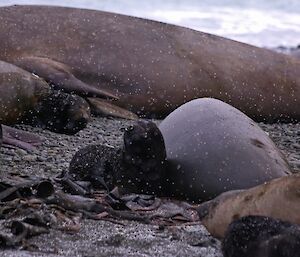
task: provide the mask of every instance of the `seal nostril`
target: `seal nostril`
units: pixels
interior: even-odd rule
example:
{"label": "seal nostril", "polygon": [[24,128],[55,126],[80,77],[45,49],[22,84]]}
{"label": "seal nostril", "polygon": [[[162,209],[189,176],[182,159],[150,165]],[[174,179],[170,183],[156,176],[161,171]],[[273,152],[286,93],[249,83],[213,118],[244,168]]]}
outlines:
{"label": "seal nostril", "polygon": [[76,126],[79,127],[85,127],[87,125],[88,121],[86,118],[83,117],[79,119],[76,121]]}

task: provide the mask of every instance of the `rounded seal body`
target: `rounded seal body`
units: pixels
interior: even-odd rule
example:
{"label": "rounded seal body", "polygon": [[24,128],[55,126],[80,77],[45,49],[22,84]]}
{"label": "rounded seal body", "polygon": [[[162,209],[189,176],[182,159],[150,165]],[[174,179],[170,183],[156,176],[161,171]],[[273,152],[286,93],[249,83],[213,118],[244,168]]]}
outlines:
{"label": "rounded seal body", "polygon": [[183,198],[191,201],[202,202],[213,198],[226,191],[237,189],[243,189],[252,187],[278,177],[285,176],[289,171],[289,167],[284,157],[266,133],[252,120],[235,108],[221,101],[210,98],[201,98],[187,103],[178,108],[163,120],[159,127],[163,135],[166,147],[167,154],[167,158],[169,165],[167,177],[171,179],[168,188],[174,196]]}

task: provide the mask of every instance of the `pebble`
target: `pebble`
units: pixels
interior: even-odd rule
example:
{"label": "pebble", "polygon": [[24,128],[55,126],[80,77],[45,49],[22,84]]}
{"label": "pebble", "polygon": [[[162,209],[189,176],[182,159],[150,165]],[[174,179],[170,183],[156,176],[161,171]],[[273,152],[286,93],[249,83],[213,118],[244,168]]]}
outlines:
{"label": "pebble", "polygon": [[35,155],[26,155],[21,158],[25,161],[32,162],[38,161],[37,160],[37,156]]}
{"label": "pebble", "polygon": [[291,145],[293,146],[292,147],[298,150],[300,150],[300,144],[299,143],[295,143]]}
{"label": "pebble", "polygon": [[37,161],[42,162],[46,162],[47,160],[47,158],[43,156],[38,156],[37,159]]}
{"label": "pebble", "polygon": [[16,149],[15,152],[17,155],[22,156],[26,155],[27,153],[25,150],[21,149]]}

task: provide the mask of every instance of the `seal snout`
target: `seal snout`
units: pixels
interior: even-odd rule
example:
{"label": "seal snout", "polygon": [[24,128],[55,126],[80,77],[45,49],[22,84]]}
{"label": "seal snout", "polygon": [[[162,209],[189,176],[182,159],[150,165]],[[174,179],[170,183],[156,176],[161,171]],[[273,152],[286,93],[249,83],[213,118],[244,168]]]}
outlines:
{"label": "seal snout", "polygon": [[138,121],[127,128],[124,133],[124,147],[126,152],[134,157],[138,157],[144,160],[150,159],[163,160],[166,158],[166,154],[163,136],[162,135],[156,124],[150,121]]}
{"label": "seal snout", "polygon": [[65,126],[64,125],[64,129],[63,129],[66,134],[71,134],[71,135],[76,133],[86,127],[87,124],[89,119],[86,118],[86,117],[82,117],[76,120],[69,120]]}

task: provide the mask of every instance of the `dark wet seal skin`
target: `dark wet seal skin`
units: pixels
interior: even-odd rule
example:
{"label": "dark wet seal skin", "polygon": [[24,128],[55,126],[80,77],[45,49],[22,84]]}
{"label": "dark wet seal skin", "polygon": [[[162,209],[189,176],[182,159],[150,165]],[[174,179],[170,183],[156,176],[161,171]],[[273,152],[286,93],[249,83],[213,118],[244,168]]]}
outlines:
{"label": "dark wet seal skin", "polygon": [[48,129],[54,132],[68,134],[72,135],[85,128],[90,118],[90,109],[88,103],[82,98],[78,96],[65,93],[58,91],[53,91],[53,93],[42,100],[38,105],[33,112],[30,112],[24,120],[27,123],[33,124],[40,127]]}
{"label": "dark wet seal skin", "polygon": [[125,192],[151,194],[160,195],[164,187],[165,176],[166,154],[163,137],[155,123],[148,121],[138,121],[124,131],[124,143],[123,147],[115,148],[105,145],[91,145],[81,149],[75,154],[70,163],[69,172],[74,180],[80,180],[91,181],[93,187],[110,189],[114,186],[119,185]]}
{"label": "dark wet seal skin", "polygon": [[268,217],[262,216],[247,216],[231,223],[229,226],[222,244],[222,250],[225,257],[300,257],[300,227],[297,225]]}
{"label": "dark wet seal skin", "polygon": [[163,137],[156,124],[150,121],[140,120],[135,123],[126,129],[124,133],[123,163],[124,171],[122,179],[123,183],[128,187],[146,194],[160,194],[163,187],[163,181],[165,180],[166,160],[166,151]]}
{"label": "dark wet seal skin", "polygon": [[200,98],[191,101],[179,107],[165,118],[160,124],[159,128],[164,138],[167,154],[168,165],[167,176],[170,180],[168,188],[174,197],[184,199],[195,203],[199,203],[213,199],[225,191],[245,189],[261,184],[272,179],[284,176],[290,172],[289,166],[285,158],[265,132],[252,120],[239,110],[219,100],[211,98]]}

